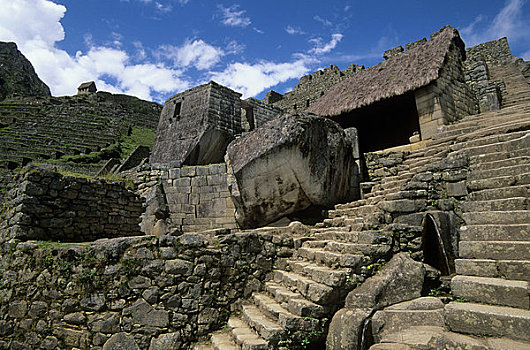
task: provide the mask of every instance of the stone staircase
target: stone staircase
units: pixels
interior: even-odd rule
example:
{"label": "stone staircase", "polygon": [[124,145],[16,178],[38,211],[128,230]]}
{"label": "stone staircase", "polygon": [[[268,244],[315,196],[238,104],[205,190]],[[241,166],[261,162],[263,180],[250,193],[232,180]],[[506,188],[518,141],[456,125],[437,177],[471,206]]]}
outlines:
{"label": "stone staircase", "polygon": [[242,302],[239,313],[231,316],[225,329],[212,335],[210,344],[197,345],[194,349],[323,349],[328,322],[338,308],[342,307],[346,294],[369,276],[394,253],[401,251],[413,252],[413,256],[421,257],[421,223],[426,211],[441,209],[432,203],[433,189],[428,186],[434,170],[444,171],[452,177],[451,169],[457,169],[460,177],[464,171],[463,159],[470,172],[464,175],[466,194],[462,195],[461,208],[450,208],[462,213],[463,224],[460,228],[459,253],[455,263],[457,275],[452,278],[451,285],[455,300],[445,304],[437,298],[426,298],[395,305],[379,312],[380,328],[374,338],[378,341],[371,349],[454,348],[469,346],[475,349],[527,349],[530,343],[529,281],[530,277],[530,211],[528,207],[530,183],[530,90],[525,80],[520,80],[514,67],[493,68],[491,73],[504,77],[508,92],[503,102],[503,109],[467,117],[459,122],[445,127],[425,148],[408,153],[397,153],[384,161],[388,173],[374,175],[375,181],[365,185],[371,189],[359,201],[338,205],[329,214],[329,219],[313,228],[308,236],[295,239],[295,253],[291,258],[280,259],[270,280],[265,282],[263,289]]}
{"label": "stone staircase", "polygon": [[[385,324],[378,331],[378,343],[369,349],[424,348],[523,349],[530,349],[530,303],[529,299],[530,263],[530,212],[529,208],[530,178],[530,90],[522,75],[510,66],[495,67],[491,71],[499,77],[504,77],[508,91],[501,111],[491,112],[466,118],[460,123],[448,127],[430,144],[425,154],[452,156],[465,153],[469,160],[469,174],[466,181],[468,194],[462,204],[462,214],[465,224],[460,227],[459,254],[455,262],[456,274],[451,280],[451,290],[455,299],[442,308],[425,305],[413,308],[398,305],[378,312],[376,322]],[[420,321],[422,312],[435,313],[427,320]],[[392,318],[397,312],[401,313],[399,317]]]}

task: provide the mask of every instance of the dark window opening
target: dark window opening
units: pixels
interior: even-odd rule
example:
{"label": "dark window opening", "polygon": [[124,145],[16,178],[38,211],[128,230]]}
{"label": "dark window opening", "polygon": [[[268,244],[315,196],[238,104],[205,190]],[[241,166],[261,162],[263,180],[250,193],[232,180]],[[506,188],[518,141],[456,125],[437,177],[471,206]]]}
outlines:
{"label": "dark window opening", "polygon": [[309,108],[310,106],[310,101],[308,98],[306,101],[306,108]]}
{"label": "dark window opening", "polygon": [[255,127],[255,121],[254,117],[253,108],[250,106],[243,106],[241,112],[241,123],[242,131],[247,132],[253,130]]}
{"label": "dark window opening", "polygon": [[177,119],[179,119],[181,112],[181,108],[182,102],[176,102],[175,104],[174,117]]}
{"label": "dark window opening", "polygon": [[332,118],[344,128],[354,127],[357,128],[359,140],[359,146],[362,153],[380,150],[401,145],[409,144],[409,138],[415,132],[419,131],[419,119],[415,101],[414,95],[411,91],[410,93],[380,101],[373,104]]}

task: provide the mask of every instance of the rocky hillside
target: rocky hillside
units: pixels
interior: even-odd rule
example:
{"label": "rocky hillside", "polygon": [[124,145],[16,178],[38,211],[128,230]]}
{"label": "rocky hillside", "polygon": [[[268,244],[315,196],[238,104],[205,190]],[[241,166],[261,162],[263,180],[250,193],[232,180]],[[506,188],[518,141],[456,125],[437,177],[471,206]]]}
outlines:
{"label": "rocky hillside", "polygon": [[124,158],[137,145],[152,146],[161,109],[159,104],[142,100],[132,96],[100,92],[83,95],[56,97],[52,97],[48,87],[38,78],[31,64],[18,50],[14,43],[0,43],[0,197],[11,177],[16,170],[31,162],[48,163],[57,167],[67,166],[69,170],[90,174],[95,173],[108,158]]}
{"label": "rocky hillside", "polygon": [[31,63],[22,54],[17,48],[16,44],[12,42],[0,42],[0,101],[11,95],[16,94],[24,96],[51,96],[49,87],[38,77]]}

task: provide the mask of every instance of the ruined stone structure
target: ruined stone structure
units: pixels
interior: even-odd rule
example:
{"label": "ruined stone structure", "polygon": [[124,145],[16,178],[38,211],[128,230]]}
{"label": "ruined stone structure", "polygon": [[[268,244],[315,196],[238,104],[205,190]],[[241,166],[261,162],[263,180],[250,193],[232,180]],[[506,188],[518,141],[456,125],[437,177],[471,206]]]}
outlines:
{"label": "ruined stone structure", "polygon": [[96,85],[94,81],[89,81],[91,82],[85,82],[79,85],[79,86],[77,89],[77,94],[79,95],[91,93],[95,93],[97,90]]}
{"label": "ruined stone structure", "polygon": [[161,116],[156,139],[151,158],[151,164],[192,165],[201,165],[222,162],[227,146],[237,135],[261,125],[279,114],[279,110],[265,105],[254,99],[240,101],[241,94],[214,82],[210,82],[171,97],[165,104]]}
{"label": "ruined stone structure", "polygon": [[287,110],[305,111],[324,94],[324,92],[341,81],[364,70],[364,66],[352,64],[347,68],[341,71],[337,66],[333,65],[324,69],[302,77],[292,91],[286,93],[282,95],[272,90],[268,92],[262,101],[280,108]]}
{"label": "ruined stone structure", "polygon": [[[138,209],[137,198],[118,185],[29,173],[12,191],[0,232],[0,349],[139,349],[144,350],[343,349],[529,349],[530,213],[528,203],[530,191],[530,64],[512,56],[504,39],[477,46],[466,52],[456,30],[445,27],[428,40],[423,39],[387,53],[387,60],[341,81],[310,107],[347,127],[376,114],[388,118],[375,120],[383,128],[379,136],[369,123],[342,130],[335,122],[309,114],[287,113],[275,118],[276,109],[253,99],[240,101],[239,94],[212,82],[170,98],[164,108],[159,135],[158,164],[144,164],[131,173],[146,205],[141,224],[144,236],[109,238],[75,244],[64,244],[63,227],[54,227],[61,235],[61,243],[6,237],[5,226],[39,227],[47,216],[86,223],[85,207],[98,218],[123,217]],[[264,184],[279,200],[262,202],[264,206],[281,207],[295,197],[304,199],[322,184],[290,186],[305,176],[324,173],[340,163],[340,172],[363,160],[366,174],[359,185],[360,199],[334,205],[323,221],[307,226],[300,223],[241,231],[233,226],[238,198],[235,180],[241,196],[256,195]],[[227,164],[190,164],[209,157],[204,148],[228,149]],[[412,131],[419,131],[423,140],[414,147],[381,149],[406,143]],[[190,139],[176,126],[199,127]],[[268,93],[269,102],[282,102],[280,94]],[[290,166],[304,170],[274,173]],[[395,139],[384,123],[399,132]],[[300,161],[318,155],[316,163]],[[91,202],[76,203],[82,194]],[[324,184],[338,174],[321,177]],[[187,234],[181,231],[211,229]],[[167,125],[176,136],[163,130]]]}

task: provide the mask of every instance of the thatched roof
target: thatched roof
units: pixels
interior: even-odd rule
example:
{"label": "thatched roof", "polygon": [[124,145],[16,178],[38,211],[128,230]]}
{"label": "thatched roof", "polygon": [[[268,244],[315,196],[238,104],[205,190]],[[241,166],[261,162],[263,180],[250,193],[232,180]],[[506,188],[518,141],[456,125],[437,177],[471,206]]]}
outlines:
{"label": "thatched roof", "polygon": [[91,82],[85,82],[79,85],[78,89],[84,89],[89,88],[93,85],[95,88],[95,82],[93,81],[89,81]]}
{"label": "thatched roof", "polygon": [[397,56],[391,58],[365,70],[335,85],[311,106],[307,111],[324,116],[336,116],[373,103],[385,99],[401,95],[407,92],[426,86],[438,78],[450,49],[454,45],[461,49],[463,55],[465,55],[464,45],[457,30],[448,26],[443,28],[439,32],[432,35],[430,40],[421,45],[416,46]]}

